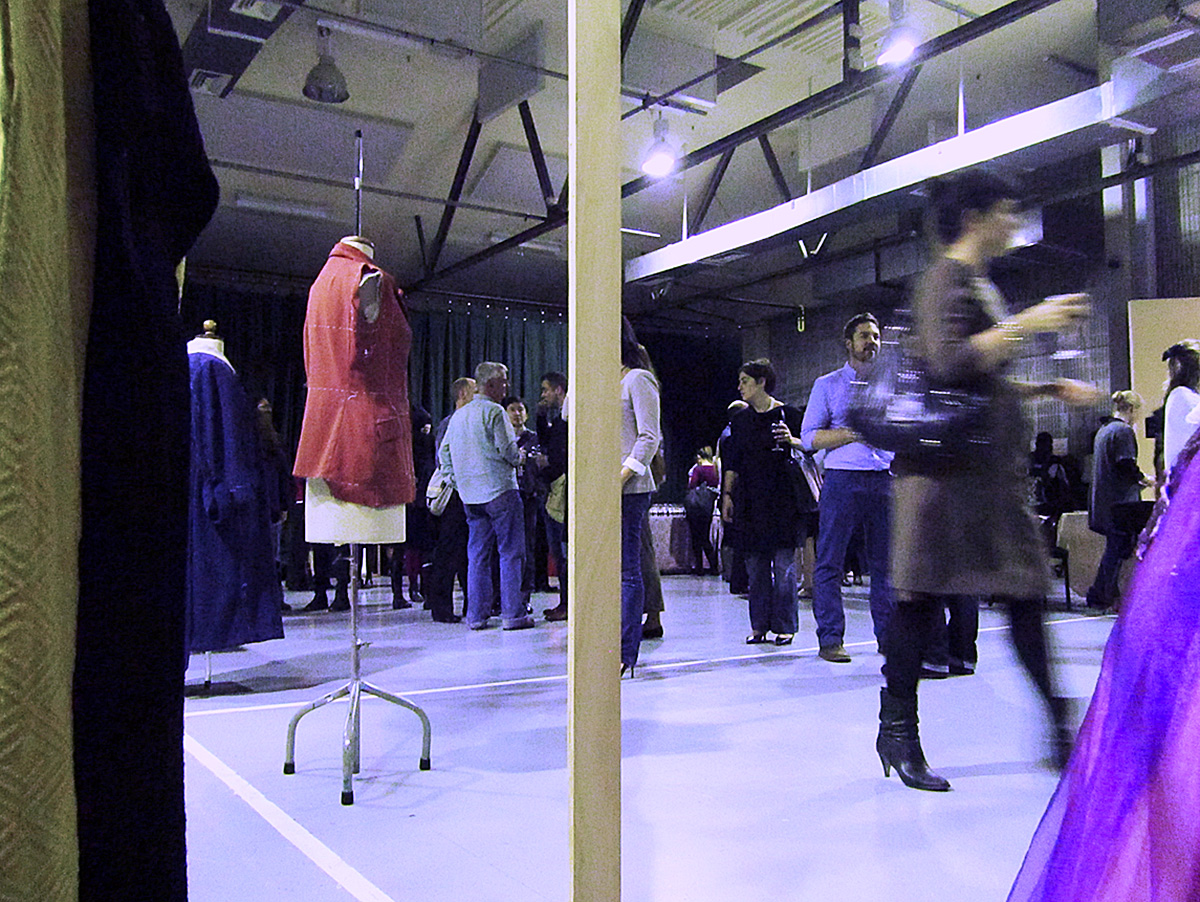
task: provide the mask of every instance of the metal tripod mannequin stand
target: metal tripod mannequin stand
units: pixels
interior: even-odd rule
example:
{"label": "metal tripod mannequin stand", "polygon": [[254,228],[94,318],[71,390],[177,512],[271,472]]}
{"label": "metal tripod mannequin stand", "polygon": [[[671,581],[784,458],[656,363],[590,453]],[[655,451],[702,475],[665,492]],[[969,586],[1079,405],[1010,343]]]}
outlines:
{"label": "metal tripod mannequin stand", "polygon": [[353,775],[360,771],[361,707],[362,694],[367,694],[413,711],[421,721],[423,733],[422,753],[419,763],[419,770],[430,770],[431,727],[428,717],[421,708],[401,697],[390,694],[362,680],[360,669],[360,649],[370,643],[360,642],[358,635],[358,600],[360,586],[359,563],[359,545],[352,542],[350,549],[352,570],[349,593],[352,640],[351,649],[351,677],[348,683],[304,707],[293,716],[288,726],[285,759],[282,771],[286,774],[295,774],[295,736],[297,725],[303,716],[338,699],[349,696],[349,707],[343,735],[343,784],[341,799],[342,805],[352,805],[354,800]]}
{"label": "metal tripod mannequin stand", "polygon": [[[421,721],[423,732],[422,754],[419,763],[420,770],[430,770],[431,727],[427,716],[421,708],[403,698],[388,693],[361,679],[360,651],[368,643],[360,642],[358,635],[358,611],[360,580],[360,543],[350,543],[351,573],[349,597],[351,629],[351,673],[349,682],[336,690],[307,705],[295,714],[289,723],[283,772],[287,774],[295,774],[294,746],[296,728],[301,718],[308,713],[343,697],[349,697],[349,704],[343,736],[343,784],[341,799],[342,805],[353,805],[353,774],[360,772],[361,702],[364,693],[413,711]],[[354,183],[356,201],[355,222],[355,235],[362,235],[363,137],[361,129],[355,132],[356,144],[356,175]]]}

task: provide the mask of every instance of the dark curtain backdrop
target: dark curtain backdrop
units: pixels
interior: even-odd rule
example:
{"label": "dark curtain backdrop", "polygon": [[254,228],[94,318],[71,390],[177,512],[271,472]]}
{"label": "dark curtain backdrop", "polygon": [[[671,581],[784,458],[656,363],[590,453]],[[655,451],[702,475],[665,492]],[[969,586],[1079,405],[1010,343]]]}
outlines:
{"label": "dark curtain backdrop", "polygon": [[567,327],[565,321],[548,321],[516,314],[476,310],[412,314],[413,344],[409,368],[411,396],[419,400],[433,415],[435,423],[451,411],[450,384],[460,376],[473,376],[475,365],[486,360],[501,362],[509,368],[510,391],[524,400],[532,418],[540,396],[540,380],[543,373],[552,370],[565,372],[567,363]]}
{"label": "dark curtain backdrop", "polygon": [[[435,422],[450,412],[449,386],[459,376],[472,375],[476,364],[493,359],[509,366],[512,392],[524,398],[532,414],[540,395],[540,376],[548,370],[566,371],[566,323],[477,308],[433,313],[410,311],[413,340],[409,367],[410,397],[431,412]],[[275,421],[287,448],[294,453],[303,416],[305,393],[302,334],[308,292],[290,288],[243,289],[189,279],[181,308],[188,335],[201,334],[204,320],[214,319],[226,344],[226,353],[252,396],[265,396],[275,409]]]}
{"label": "dark curtain backdrop", "polygon": [[687,476],[698,448],[714,445],[727,421],[726,406],[738,397],[736,389],[738,368],[742,362],[740,339],[734,335],[722,333],[700,334],[659,333],[639,329],[639,339],[649,353],[662,385],[661,403],[667,480],[654,499],[659,502],[681,503],[686,492]]}

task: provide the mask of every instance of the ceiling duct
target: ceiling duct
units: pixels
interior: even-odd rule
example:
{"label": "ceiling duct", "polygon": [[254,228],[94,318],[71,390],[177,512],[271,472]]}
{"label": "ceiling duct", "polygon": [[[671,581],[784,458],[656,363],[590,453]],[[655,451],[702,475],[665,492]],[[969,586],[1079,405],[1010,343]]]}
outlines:
{"label": "ceiling duct", "polygon": [[1200,18],[1200,0],[1172,4],[1162,0],[1097,0],[1096,11],[1097,32],[1100,40],[1113,45],[1129,47],[1149,42],[1185,27],[1187,18]]}
{"label": "ceiling duct", "polygon": [[[440,42],[460,45],[465,48],[479,47],[483,42],[483,0],[418,0],[400,3],[395,0],[359,0],[357,14],[374,22],[412,32]],[[452,48],[433,44],[430,51],[452,56]]]}
{"label": "ceiling duct", "polygon": [[827,230],[917,202],[911,193],[928,179],[985,163],[1010,172],[1027,171],[1124,141],[1132,134],[1152,133],[1156,128],[1193,117],[1200,104],[1200,84],[1132,57],[1123,57],[1113,62],[1112,79],[1097,87],[1018,114],[886,162],[775,207],[716,228],[628,261],[625,267],[625,281],[635,281],[685,267],[734,250],[779,241],[803,227],[818,226]]}
{"label": "ceiling duct", "polygon": [[[199,14],[182,48],[184,67],[191,90],[224,98],[229,94],[264,44],[291,14],[292,7],[260,0],[211,0]],[[294,5],[304,0],[292,0]]]}
{"label": "ceiling duct", "polygon": [[[622,88],[633,96],[648,95],[655,96],[673,91],[676,87],[716,68],[717,58],[714,50],[670,38],[639,28],[634,33],[622,65]],[[713,77],[704,80],[673,96],[675,100],[709,109],[715,105],[717,93],[717,78]]]}
{"label": "ceiling duct", "polygon": [[477,116],[482,124],[523,102],[528,100],[543,89],[546,78],[541,69],[544,63],[544,26],[539,22],[499,55],[523,65],[516,65],[494,58],[485,59],[480,64],[477,77],[478,91]]}

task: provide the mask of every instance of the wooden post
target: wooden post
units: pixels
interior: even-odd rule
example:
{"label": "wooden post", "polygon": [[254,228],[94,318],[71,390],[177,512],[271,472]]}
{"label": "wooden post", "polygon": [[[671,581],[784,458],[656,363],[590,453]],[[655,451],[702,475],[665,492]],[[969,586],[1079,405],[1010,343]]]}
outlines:
{"label": "wooden post", "polygon": [[573,407],[569,421],[568,590],[570,605],[568,656],[568,749],[570,846],[573,902],[620,902],[621,739],[619,666],[620,576],[619,322],[622,284],[620,226],[619,56],[621,12],[617,0],[568,0],[569,143],[569,376]]}

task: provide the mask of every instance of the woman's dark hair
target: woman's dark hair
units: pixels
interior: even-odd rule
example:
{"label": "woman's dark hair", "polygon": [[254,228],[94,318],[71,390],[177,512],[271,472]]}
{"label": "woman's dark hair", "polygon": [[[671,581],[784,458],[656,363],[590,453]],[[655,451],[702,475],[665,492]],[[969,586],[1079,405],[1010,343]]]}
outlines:
{"label": "woman's dark hair", "polygon": [[776,374],[770,360],[766,358],[760,358],[742,364],[738,371],[745,374],[756,381],[764,381],[764,387],[768,394],[774,390],[776,382]]}
{"label": "woman's dark hair", "polygon": [[623,315],[622,320],[621,343],[621,362],[623,366],[632,369],[638,368],[652,370],[650,359],[644,347],[639,343],[633,327],[628,318]]}
{"label": "woman's dark hair", "polygon": [[1200,352],[1195,341],[1189,340],[1171,346],[1163,354],[1163,361],[1176,360],[1176,365],[1172,370],[1168,385],[1167,396],[1174,388],[1182,386],[1196,391],[1200,386]]}
{"label": "woman's dark hair", "polygon": [[935,179],[929,183],[929,195],[935,233],[939,241],[945,244],[951,244],[961,236],[964,216],[968,211],[988,212],[997,202],[1004,200],[1021,200],[1021,194],[1014,186],[998,176],[983,170],[974,169]]}
{"label": "woman's dark hair", "polygon": [[875,316],[867,311],[856,315],[847,322],[843,330],[843,336],[844,340],[849,341],[853,340],[856,331],[859,325],[866,323],[872,323],[878,328],[880,323]]}

